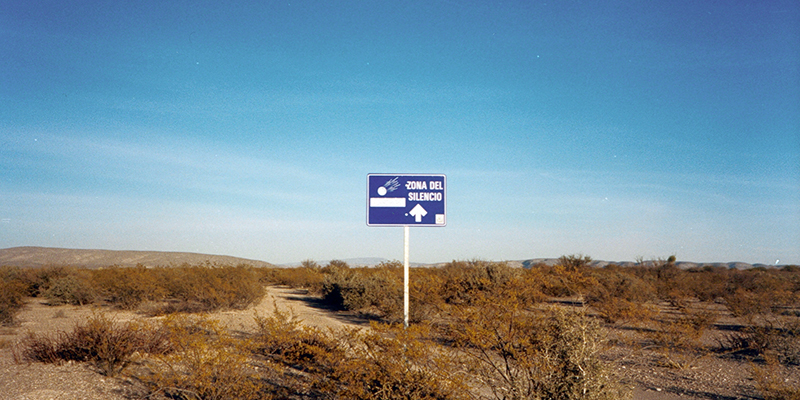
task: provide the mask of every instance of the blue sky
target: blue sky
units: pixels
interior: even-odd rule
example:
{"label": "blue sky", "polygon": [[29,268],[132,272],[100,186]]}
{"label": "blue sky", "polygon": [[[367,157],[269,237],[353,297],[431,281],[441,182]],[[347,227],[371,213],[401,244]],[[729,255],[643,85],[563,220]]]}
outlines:
{"label": "blue sky", "polygon": [[800,264],[800,5],[794,1],[552,1],[541,2],[379,1],[169,1],[0,1],[0,241],[0,248],[23,246],[181,251],[234,255],[277,263],[369,256],[402,259],[403,229],[365,226],[367,173],[434,173],[447,175],[447,226],[411,229],[411,261],[432,262],[466,259],[508,260],[580,254],[610,261],[676,255],[679,260]]}

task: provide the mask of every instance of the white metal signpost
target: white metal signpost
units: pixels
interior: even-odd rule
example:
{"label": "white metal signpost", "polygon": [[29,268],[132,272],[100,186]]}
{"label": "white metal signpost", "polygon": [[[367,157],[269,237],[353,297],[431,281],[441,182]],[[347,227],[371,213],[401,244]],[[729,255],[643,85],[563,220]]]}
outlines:
{"label": "white metal signpost", "polygon": [[408,327],[409,313],[409,226],[442,227],[446,225],[446,176],[442,174],[368,174],[367,185],[367,226],[404,226],[404,325]]}

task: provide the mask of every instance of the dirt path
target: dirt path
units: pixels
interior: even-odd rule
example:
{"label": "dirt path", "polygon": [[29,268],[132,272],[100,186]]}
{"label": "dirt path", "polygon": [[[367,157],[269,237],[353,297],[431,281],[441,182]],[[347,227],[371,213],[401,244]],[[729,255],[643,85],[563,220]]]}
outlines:
{"label": "dirt path", "polygon": [[[124,378],[107,378],[94,371],[85,363],[68,363],[61,365],[34,363],[17,364],[13,361],[12,346],[29,332],[40,333],[54,333],[60,331],[71,331],[75,324],[91,316],[93,312],[102,312],[120,322],[146,317],[136,313],[115,311],[104,307],[47,306],[42,299],[31,299],[17,317],[18,325],[10,328],[0,328],[0,400],[99,399],[126,400],[143,398],[144,392],[133,382]],[[698,363],[698,368],[686,372],[657,367],[646,360],[647,355],[625,354],[621,348],[614,358],[626,360],[630,358],[630,362],[617,363],[618,374],[635,387],[633,400],[728,400],[751,399],[752,388],[745,365],[739,362],[709,358]],[[363,320],[327,309],[316,299],[299,290],[270,286],[261,302],[244,310],[214,313],[209,316],[218,320],[234,331],[251,332],[257,327],[253,316],[270,316],[276,308],[283,312],[291,312],[305,324],[326,330],[366,326]]]}
{"label": "dirt path", "polygon": [[335,313],[325,308],[319,300],[306,294],[307,291],[281,287],[268,287],[266,294],[260,303],[244,311],[228,311],[212,314],[212,318],[219,320],[232,330],[247,332],[253,331],[256,327],[254,315],[264,317],[272,315],[276,308],[282,313],[290,313],[307,325],[325,330],[330,329],[339,329],[349,326],[361,325],[363,321],[349,317],[345,314]]}
{"label": "dirt path", "polygon": [[[72,362],[59,365],[36,363],[15,364],[11,347],[29,332],[40,334],[55,333],[59,331],[71,331],[76,323],[85,320],[95,312],[102,312],[120,323],[144,317],[137,313],[111,310],[105,307],[47,306],[44,299],[32,298],[16,318],[18,322],[15,327],[0,328],[0,400],[54,400],[59,399],[92,400],[96,399],[123,400],[142,397],[142,391],[132,382],[125,379],[107,378],[93,371],[85,364]],[[245,310],[227,311],[211,314],[211,318],[219,320],[231,330],[251,331],[256,327],[254,315],[269,316],[274,312],[276,306],[281,312],[291,312],[306,324],[323,329],[338,329],[348,326],[355,326],[354,321],[326,310],[313,298],[298,290],[275,287],[269,287],[266,294],[260,303]]]}

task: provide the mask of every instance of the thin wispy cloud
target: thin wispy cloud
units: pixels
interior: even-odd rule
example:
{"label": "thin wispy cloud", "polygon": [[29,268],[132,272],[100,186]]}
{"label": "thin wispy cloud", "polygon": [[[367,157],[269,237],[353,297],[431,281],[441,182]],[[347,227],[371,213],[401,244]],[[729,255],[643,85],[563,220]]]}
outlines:
{"label": "thin wispy cloud", "polygon": [[463,258],[513,259],[583,253],[596,258],[618,260],[674,254],[681,260],[771,262],[777,259],[800,264],[800,103],[797,71],[800,37],[793,32],[800,10],[787,2],[740,5],[666,3],[615,8],[601,3],[457,4],[449,2],[371,3],[238,3],[234,8],[143,2],[88,7],[78,4],[16,2],[1,15],[0,32],[9,39],[0,43],[0,248],[26,245],[214,252],[278,262],[370,256],[400,258],[397,229],[365,226],[367,173],[442,173],[448,175],[447,227],[414,230],[412,260],[432,262]]}

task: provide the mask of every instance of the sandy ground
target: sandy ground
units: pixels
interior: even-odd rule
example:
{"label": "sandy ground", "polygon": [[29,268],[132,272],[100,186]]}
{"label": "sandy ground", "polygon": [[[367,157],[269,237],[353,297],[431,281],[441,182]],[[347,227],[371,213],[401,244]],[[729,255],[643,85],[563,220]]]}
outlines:
{"label": "sandy ground", "polygon": [[[77,321],[81,321],[98,310],[91,307],[61,306],[48,306],[40,299],[29,299],[28,304],[17,317],[18,325],[0,329],[0,400],[93,399],[126,400],[143,398],[143,391],[135,382],[122,378],[107,378],[91,370],[89,366],[81,363],[68,363],[61,365],[34,363],[15,363],[12,354],[13,344],[30,331],[38,333],[62,331],[70,331]],[[657,354],[644,351],[630,351],[616,346],[605,356],[617,366],[617,373],[624,383],[633,389],[633,398],[637,400],[688,400],[717,399],[722,400],[757,399],[747,363],[740,360],[709,357],[696,361],[694,368],[680,370],[659,366]],[[364,321],[344,313],[334,313],[319,306],[315,299],[292,289],[270,287],[267,294],[260,303],[245,310],[220,312],[212,315],[233,330],[250,331],[255,327],[254,313],[264,316],[271,314],[276,306],[283,311],[291,311],[307,324],[325,329],[359,325],[365,326]],[[120,322],[143,316],[130,312],[102,310]],[[792,377],[800,382],[800,371],[795,367]]]}

